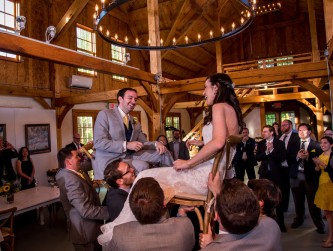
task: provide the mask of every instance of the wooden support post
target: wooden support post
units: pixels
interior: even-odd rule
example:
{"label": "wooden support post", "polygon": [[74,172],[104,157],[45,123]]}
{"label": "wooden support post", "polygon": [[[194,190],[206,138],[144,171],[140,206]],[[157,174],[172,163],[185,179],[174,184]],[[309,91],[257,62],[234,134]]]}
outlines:
{"label": "wooden support post", "polygon": [[314,4],[314,0],[308,0],[308,10],[309,18],[310,32],[311,38],[312,56],[312,60],[313,62],[317,62],[320,60],[320,56],[318,46],[317,32],[316,23],[315,11]]}
{"label": "wooden support post", "polygon": [[323,108],[321,102],[317,97],[316,99],[316,108],[315,115],[317,119],[317,123],[318,141],[323,137],[324,130],[323,119]]}
{"label": "wooden support post", "polygon": [[326,40],[327,42],[332,38],[333,34],[333,1],[331,0],[323,0],[323,5],[325,22]]}
{"label": "wooden support post", "polygon": [[[149,38],[151,45],[158,45],[160,42],[160,37],[158,7],[158,0],[148,0],[147,2],[148,20]],[[162,75],[161,56],[161,51],[150,51],[150,70],[152,74],[157,74]],[[150,135],[150,139],[155,139],[161,132],[161,115],[159,110],[154,109],[152,119],[152,128],[149,129]],[[157,85],[152,87],[155,97],[155,101],[151,101],[158,103],[153,106],[160,108],[160,99],[158,94]]]}

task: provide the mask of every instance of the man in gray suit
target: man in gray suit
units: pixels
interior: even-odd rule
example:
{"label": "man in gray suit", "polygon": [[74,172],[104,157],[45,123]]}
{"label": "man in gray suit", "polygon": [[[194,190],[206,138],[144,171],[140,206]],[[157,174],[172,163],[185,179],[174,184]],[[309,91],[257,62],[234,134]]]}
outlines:
{"label": "man in gray suit", "polygon": [[98,244],[97,239],[98,235],[101,234],[100,226],[103,220],[107,220],[109,217],[107,208],[101,205],[99,198],[88,177],[84,172],[80,172],[79,167],[79,158],[76,150],[69,148],[62,148],[58,153],[57,157],[60,169],[56,175],[56,179],[60,190],[60,199],[67,217],[69,237],[76,251],[94,251],[101,250],[101,246]]}
{"label": "man in gray suit", "polygon": [[173,251],[192,251],[195,242],[193,225],[187,217],[180,217],[165,219],[164,216],[165,211],[163,191],[157,181],[150,177],[139,179],[132,189],[129,199],[130,207],[138,222],[134,221],[119,225],[114,228],[113,237],[110,244],[110,250],[115,251],[142,251],[146,250]]}
{"label": "man in gray suit", "polygon": [[185,160],[189,160],[190,158],[188,149],[185,142],[181,140],[180,134],[180,130],[177,129],[173,131],[173,141],[169,143],[170,150],[173,155],[174,160],[181,159]]}
{"label": "man in gray suit", "polygon": [[145,136],[142,132],[141,126],[139,122],[135,122],[133,118],[128,114],[135,108],[138,96],[136,90],[131,88],[124,88],[117,93],[118,106],[112,109],[100,111],[97,117],[94,128],[94,146],[96,150],[95,160],[97,164],[94,168],[94,175],[96,180],[103,179],[104,170],[109,163],[120,158],[130,163],[139,172],[145,169],[149,168],[149,163],[154,164],[158,164],[161,166],[172,166],[173,160],[171,155],[167,150],[165,146],[159,142],[148,142]]}
{"label": "man in gray suit", "polygon": [[[232,179],[230,180],[224,180],[222,187],[220,185],[219,194],[214,192],[216,199],[215,207],[216,207],[215,219],[219,222],[220,231],[218,236],[209,244],[201,250],[208,251],[227,251],[236,250],[259,251],[282,251],[281,238],[281,233],[278,225],[274,220],[266,216],[260,216],[260,208],[258,200],[253,191],[249,188],[241,181],[237,179]],[[207,235],[201,235],[200,240],[200,244],[203,248],[207,242]],[[219,179],[219,174],[215,177]]]}

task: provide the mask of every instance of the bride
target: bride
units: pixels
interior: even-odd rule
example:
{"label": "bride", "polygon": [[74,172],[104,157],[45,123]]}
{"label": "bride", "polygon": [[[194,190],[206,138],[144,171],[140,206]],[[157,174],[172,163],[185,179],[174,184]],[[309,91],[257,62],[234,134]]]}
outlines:
{"label": "bride", "polygon": [[[191,160],[176,160],[173,164],[173,169],[169,167],[150,169],[140,172],[136,180],[144,177],[153,177],[164,187],[172,187],[175,193],[207,194],[207,186],[208,176],[214,160],[213,155],[224,147],[226,139],[229,135],[237,134],[241,131],[243,122],[242,115],[236,95],[234,91],[232,80],[227,74],[219,73],[209,76],[206,80],[203,94],[208,107],[204,121],[204,125],[202,133],[204,141],[191,140],[187,142],[187,146],[194,145],[204,146]],[[113,233],[113,228],[120,224],[136,220],[129,206],[128,200],[130,196],[128,196],[123,209],[118,217],[112,222],[106,224],[101,227],[103,234],[98,237],[98,242],[106,248],[111,240]],[[219,169],[220,173],[222,171],[221,177],[230,178],[234,177],[234,172],[231,168],[227,172],[221,168],[225,168],[225,150],[224,150],[221,163]],[[231,149],[233,155],[236,149]]]}

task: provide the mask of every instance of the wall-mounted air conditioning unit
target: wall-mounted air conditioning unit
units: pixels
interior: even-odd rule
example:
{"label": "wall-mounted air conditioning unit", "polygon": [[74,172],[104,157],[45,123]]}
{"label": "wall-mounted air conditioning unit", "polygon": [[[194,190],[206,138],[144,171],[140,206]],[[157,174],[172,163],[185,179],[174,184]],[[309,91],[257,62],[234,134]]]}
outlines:
{"label": "wall-mounted air conditioning unit", "polygon": [[68,87],[70,88],[87,89],[91,89],[92,85],[92,78],[76,75],[71,75],[73,76],[69,78],[68,83]]}

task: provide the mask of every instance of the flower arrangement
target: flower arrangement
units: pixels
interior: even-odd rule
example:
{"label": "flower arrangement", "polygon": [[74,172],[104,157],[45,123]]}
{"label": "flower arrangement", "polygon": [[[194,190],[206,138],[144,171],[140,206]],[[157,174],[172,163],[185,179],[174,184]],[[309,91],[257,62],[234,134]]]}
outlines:
{"label": "flower arrangement", "polygon": [[15,179],[17,180],[11,181],[2,180],[3,187],[0,187],[0,195],[6,196],[4,195],[6,195],[15,193],[19,191],[20,191],[21,187],[21,180],[19,179]]}

